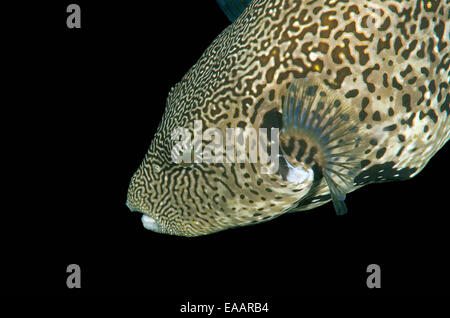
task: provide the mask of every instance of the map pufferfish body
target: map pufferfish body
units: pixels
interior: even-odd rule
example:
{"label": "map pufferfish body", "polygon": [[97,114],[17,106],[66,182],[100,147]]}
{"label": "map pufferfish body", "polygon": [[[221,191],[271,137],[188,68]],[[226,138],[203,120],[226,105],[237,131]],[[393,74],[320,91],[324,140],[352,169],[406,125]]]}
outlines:
{"label": "map pufferfish body", "polygon": [[[450,1],[346,1],[254,0],[211,44],[197,62],[169,93],[165,112],[147,154],[130,182],[127,204],[131,210],[142,212],[144,226],[157,232],[185,236],[204,235],[233,227],[263,222],[287,212],[307,210],[332,201],[338,214],[346,213],[345,194],[369,183],[408,179],[420,172],[431,158],[450,138],[449,77]],[[226,128],[279,128],[279,166],[275,173],[260,173],[264,164],[258,161],[239,163],[174,162],[171,153],[174,143],[171,133],[181,126],[193,133],[195,121],[201,121],[203,130],[216,127],[225,134]],[[202,140],[202,147],[209,143]]]}

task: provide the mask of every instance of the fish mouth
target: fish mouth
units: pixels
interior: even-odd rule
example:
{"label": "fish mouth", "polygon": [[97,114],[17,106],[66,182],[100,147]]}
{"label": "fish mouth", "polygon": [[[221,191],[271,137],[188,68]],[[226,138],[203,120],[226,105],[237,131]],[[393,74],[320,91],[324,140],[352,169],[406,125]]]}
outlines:
{"label": "fish mouth", "polygon": [[141,218],[142,224],[145,229],[150,230],[156,232],[160,232],[160,227],[158,223],[157,223],[155,219],[145,214],[143,214]]}
{"label": "fish mouth", "polygon": [[132,212],[140,212],[144,214],[141,217],[141,221],[144,228],[155,232],[161,232],[161,228],[155,219],[150,216],[143,211],[132,204],[128,201],[127,200],[126,205]]}

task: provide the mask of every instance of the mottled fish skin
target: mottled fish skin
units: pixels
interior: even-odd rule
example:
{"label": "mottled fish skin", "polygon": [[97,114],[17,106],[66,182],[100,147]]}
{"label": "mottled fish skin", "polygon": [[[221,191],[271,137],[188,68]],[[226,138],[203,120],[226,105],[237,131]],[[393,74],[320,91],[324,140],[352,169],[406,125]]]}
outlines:
{"label": "mottled fish skin", "polygon": [[142,212],[157,222],[159,232],[187,236],[203,235],[233,227],[265,221],[291,210],[308,210],[330,201],[329,189],[322,177],[311,195],[313,179],[297,184],[284,180],[280,174],[259,174],[258,164],[174,164],[171,159],[171,132],[178,127],[193,127],[194,120],[202,120],[204,129],[211,127],[276,127],[281,117],[282,108],[281,101],[287,85],[297,78],[315,79],[340,95],[354,107],[359,120],[361,132],[370,138],[367,148],[360,159],[361,169],[354,179],[354,187],[349,192],[369,183],[411,178],[421,171],[430,159],[450,138],[449,78],[450,6],[448,1],[281,1],[253,1],[243,14],[214,40],[198,61],[169,93],[165,112],[146,156],[130,183],[127,202],[130,209]]}

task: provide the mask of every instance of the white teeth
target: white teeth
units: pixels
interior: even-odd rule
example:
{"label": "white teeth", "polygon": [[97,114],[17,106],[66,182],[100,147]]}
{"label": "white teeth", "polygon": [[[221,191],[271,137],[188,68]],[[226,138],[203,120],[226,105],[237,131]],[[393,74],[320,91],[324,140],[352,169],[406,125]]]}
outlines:
{"label": "white teeth", "polygon": [[151,230],[157,232],[159,229],[159,227],[156,221],[152,218],[146,215],[142,215],[141,220],[144,227],[145,228],[149,230]]}

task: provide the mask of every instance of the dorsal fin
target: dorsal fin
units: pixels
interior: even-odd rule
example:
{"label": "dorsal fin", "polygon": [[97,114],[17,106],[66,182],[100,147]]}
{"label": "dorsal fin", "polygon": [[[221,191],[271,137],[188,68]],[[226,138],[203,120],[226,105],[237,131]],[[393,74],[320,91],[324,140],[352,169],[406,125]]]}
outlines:
{"label": "dorsal fin", "polygon": [[241,14],[250,3],[253,0],[216,0],[216,1],[222,10],[226,15],[231,22],[234,22]]}

